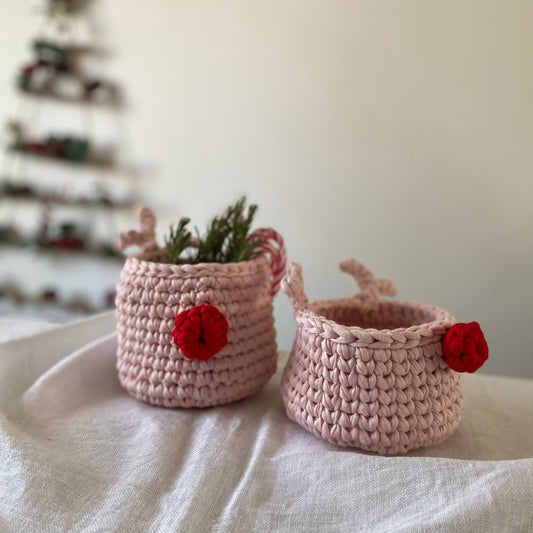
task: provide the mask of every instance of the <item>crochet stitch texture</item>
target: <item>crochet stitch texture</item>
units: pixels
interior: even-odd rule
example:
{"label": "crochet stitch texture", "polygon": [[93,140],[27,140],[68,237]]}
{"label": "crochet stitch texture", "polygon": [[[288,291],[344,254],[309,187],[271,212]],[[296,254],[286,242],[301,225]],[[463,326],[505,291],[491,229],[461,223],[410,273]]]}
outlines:
{"label": "crochet stitch texture", "polygon": [[292,262],[281,285],[294,307],[298,330],[288,363],[283,374],[281,388],[283,400],[289,418],[317,436],[337,445],[355,447],[383,454],[400,454],[419,447],[438,444],[451,434],[459,423],[463,405],[460,377],[447,366],[442,355],[442,337],[455,320],[448,312],[432,306],[379,299],[381,295],[395,296],[396,290],[392,281],[375,279],[372,273],[356,260],[341,262],[341,269],[353,275],[359,283],[361,292],[353,298],[320,301],[309,304],[304,291],[301,266]]}
{"label": "crochet stitch texture", "polygon": [[[234,263],[169,264],[160,262],[165,256],[165,249],[158,247],[155,238],[156,217],[147,207],[140,210],[140,229],[121,234],[119,242],[122,248],[132,245],[140,246],[141,251],[138,256],[128,258],[122,270],[116,296],[118,341],[117,360],[118,377],[121,384],[132,396],[144,402],[167,407],[204,407],[223,404],[242,399],[258,391],[276,371],[277,348],[275,335],[272,300],[279,285],[280,271],[284,271],[285,251],[282,237],[271,229],[258,230],[265,241],[262,245],[263,253],[250,260]],[[206,360],[188,358],[181,350],[173,338],[176,316],[199,306],[214,306],[227,322],[227,345],[218,337],[209,341],[224,346]],[[190,339],[178,332],[178,340],[190,347]]]}
{"label": "crochet stitch texture", "polygon": [[[116,297],[118,332],[117,368],[120,382],[132,396],[149,403],[169,407],[203,407],[227,403],[241,399],[258,391],[275,372],[277,356],[271,294],[270,271],[267,259],[262,255],[255,259],[239,263],[217,264],[173,265],[128,258],[121,274]],[[225,316],[229,325],[227,334],[228,344],[214,356],[205,361],[188,359],[177,347],[172,336],[175,316],[186,309],[205,304],[215,305]]]}

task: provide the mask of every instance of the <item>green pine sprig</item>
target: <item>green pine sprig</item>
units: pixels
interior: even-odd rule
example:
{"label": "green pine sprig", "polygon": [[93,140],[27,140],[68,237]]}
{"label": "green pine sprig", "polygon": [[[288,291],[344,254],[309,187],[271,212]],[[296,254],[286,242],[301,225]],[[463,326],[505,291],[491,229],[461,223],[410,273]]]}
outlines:
{"label": "green pine sprig", "polygon": [[260,238],[250,238],[252,223],[257,210],[257,205],[253,204],[246,209],[246,198],[242,197],[233,205],[228,207],[222,215],[216,216],[212,219],[207,228],[206,233],[202,236],[196,227],[197,249],[187,258],[182,257],[182,252],[191,244],[191,234],[185,229],[190,219],[181,219],[176,230],[170,227],[170,236],[166,241],[166,245],[169,263],[176,264],[185,262],[193,264],[202,263],[224,263],[245,261],[251,258],[254,251],[262,243]]}
{"label": "green pine sprig", "polygon": [[190,219],[185,217],[180,219],[176,228],[172,226],[170,228],[170,234],[168,238],[165,238],[165,244],[167,252],[167,262],[173,264],[179,264],[183,262],[180,258],[183,251],[190,245],[191,239],[191,233],[186,228],[190,221]]}

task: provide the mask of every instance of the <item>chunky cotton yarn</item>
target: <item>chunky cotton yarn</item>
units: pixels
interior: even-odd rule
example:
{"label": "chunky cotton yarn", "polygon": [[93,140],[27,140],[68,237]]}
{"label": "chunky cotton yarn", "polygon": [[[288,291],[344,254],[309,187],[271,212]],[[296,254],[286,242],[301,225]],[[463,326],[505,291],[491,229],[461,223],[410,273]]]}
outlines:
{"label": "chunky cotton yarn", "polygon": [[459,423],[463,405],[460,377],[447,366],[442,355],[442,339],[446,331],[456,321],[449,313],[437,307],[379,299],[383,295],[393,296],[396,291],[393,283],[387,280],[377,280],[360,262],[349,260],[341,264],[341,269],[354,275],[362,291],[354,298],[320,301],[309,304],[303,288],[301,265],[292,262],[282,284],[294,307],[298,330],[288,363],[283,373],[281,391],[288,416],[310,432],[336,445],[355,447],[383,454],[400,454],[419,447],[438,444],[451,434]]}
{"label": "chunky cotton yarn", "polygon": [[[169,407],[204,407],[223,404],[242,399],[256,392],[266,383],[276,370],[277,354],[272,303],[277,284],[276,273],[285,255],[282,238],[272,230],[262,230],[272,238],[275,233],[277,245],[247,261],[231,263],[169,264],[159,262],[165,253],[155,242],[155,217],[150,210],[143,208],[140,213],[140,230],[121,235],[121,245],[137,244],[141,249],[140,256],[128,258],[122,270],[116,296],[118,341],[117,360],[118,377],[121,384],[132,396],[144,402]],[[223,343],[217,337],[209,343],[220,344],[203,358],[190,358],[191,339],[175,329],[177,317],[183,312],[190,311],[188,319],[194,319],[193,307],[206,310],[213,306],[228,322]]]}

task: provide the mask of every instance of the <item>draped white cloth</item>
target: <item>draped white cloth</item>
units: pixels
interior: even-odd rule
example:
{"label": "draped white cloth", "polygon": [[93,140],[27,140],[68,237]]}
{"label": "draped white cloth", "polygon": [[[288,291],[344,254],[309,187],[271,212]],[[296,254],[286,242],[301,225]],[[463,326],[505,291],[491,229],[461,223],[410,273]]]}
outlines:
{"label": "draped white cloth", "polygon": [[[287,419],[278,391],[280,371],[258,395],[232,405],[200,410],[169,410],[143,404],[130,397],[120,388],[115,371],[116,342],[114,316],[107,314],[89,320],[0,344],[0,531],[13,532],[83,531],[128,532],[217,531],[240,532],[264,531],[417,532],[524,532],[533,531],[533,381],[477,375],[464,377],[466,407],[459,429],[443,445],[396,457],[383,457],[355,450],[342,449],[323,442]],[[279,364],[281,370],[287,355],[283,352]]]}
{"label": "draped white cloth", "polygon": [[45,320],[42,320],[27,318],[4,316],[0,316],[0,343],[4,342],[35,333],[54,327],[54,324]]}

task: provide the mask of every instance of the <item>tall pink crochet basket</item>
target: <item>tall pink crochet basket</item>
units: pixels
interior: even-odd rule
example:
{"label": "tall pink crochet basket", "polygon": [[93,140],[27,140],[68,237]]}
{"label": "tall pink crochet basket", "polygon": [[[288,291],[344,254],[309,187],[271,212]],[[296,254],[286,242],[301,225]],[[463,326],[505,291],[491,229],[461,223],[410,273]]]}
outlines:
{"label": "tall pink crochet basket", "polygon": [[[284,250],[281,237],[279,247],[250,260],[237,263],[168,264],[156,261],[162,252],[155,243],[155,216],[145,208],[141,215],[141,231],[122,235],[122,246],[133,243],[141,245],[142,255],[128,258],[122,270],[116,296],[118,335],[117,368],[120,383],[135,398],[151,404],[169,407],[204,407],[224,404],[242,399],[255,393],[266,383],[276,370],[277,354],[272,301],[281,281],[273,276],[275,261],[284,262]],[[216,306],[228,322],[227,345],[208,360],[189,359],[172,339],[176,315],[202,304]]]}
{"label": "tall pink crochet basket", "polygon": [[353,275],[359,283],[360,293],[353,298],[319,301],[309,304],[303,288],[301,265],[291,263],[282,284],[294,307],[298,328],[295,342],[282,378],[282,396],[288,416],[307,430],[336,445],[355,447],[383,454],[398,454],[423,446],[436,445],[448,437],[458,425],[463,406],[460,376],[449,368],[443,358],[441,343],[446,330],[456,322],[452,315],[438,307],[380,299],[382,295],[395,296],[395,285],[388,280],[377,280],[360,262],[349,260],[340,264],[342,270]]}

